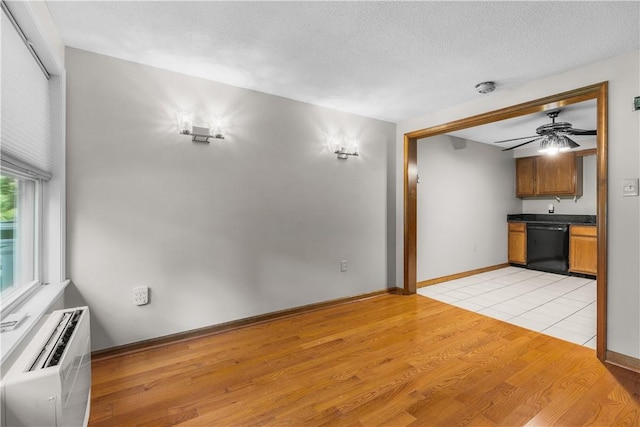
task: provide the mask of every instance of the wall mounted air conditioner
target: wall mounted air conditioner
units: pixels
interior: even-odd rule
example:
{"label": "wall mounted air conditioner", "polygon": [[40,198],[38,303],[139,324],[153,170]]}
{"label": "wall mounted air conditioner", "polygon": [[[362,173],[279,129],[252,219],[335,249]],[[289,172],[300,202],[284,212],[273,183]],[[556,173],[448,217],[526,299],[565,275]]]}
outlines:
{"label": "wall mounted air conditioner", "polygon": [[78,426],[87,425],[89,412],[91,377],[90,338],[89,309],[86,307],[53,311],[2,380],[2,421],[5,426]]}

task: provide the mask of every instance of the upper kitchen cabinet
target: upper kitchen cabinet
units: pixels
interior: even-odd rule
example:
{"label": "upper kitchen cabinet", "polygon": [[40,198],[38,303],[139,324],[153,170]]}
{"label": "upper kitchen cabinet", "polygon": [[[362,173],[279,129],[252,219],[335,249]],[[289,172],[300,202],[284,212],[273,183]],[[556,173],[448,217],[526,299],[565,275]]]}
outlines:
{"label": "upper kitchen cabinet", "polygon": [[535,188],[534,184],[535,180],[535,164],[536,157],[516,158],[516,189],[517,197],[530,197],[535,196]]}
{"label": "upper kitchen cabinet", "polygon": [[561,154],[542,156],[536,157],[536,195],[541,196],[547,195],[552,196],[568,195],[571,196],[581,196],[583,187],[582,183],[583,169],[583,158],[576,156],[574,152]]}
{"label": "upper kitchen cabinet", "polygon": [[522,198],[529,197],[560,196],[581,196],[583,192],[583,156],[578,156],[573,152],[569,153],[521,158],[516,159],[516,196]]}

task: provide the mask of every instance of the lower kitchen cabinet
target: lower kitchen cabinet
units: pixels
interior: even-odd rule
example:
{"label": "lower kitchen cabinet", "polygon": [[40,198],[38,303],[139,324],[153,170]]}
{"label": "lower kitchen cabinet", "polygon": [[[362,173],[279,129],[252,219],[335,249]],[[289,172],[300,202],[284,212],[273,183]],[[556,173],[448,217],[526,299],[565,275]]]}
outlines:
{"label": "lower kitchen cabinet", "polygon": [[526,265],[527,260],[526,251],[527,244],[526,229],[526,223],[509,222],[508,225],[508,262],[516,264]]}
{"label": "lower kitchen cabinet", "polygon": [[570,225],[569,248],[569,271],[572,272],[593,275],[597,275],[597,231],[596,226],[578,225]]}

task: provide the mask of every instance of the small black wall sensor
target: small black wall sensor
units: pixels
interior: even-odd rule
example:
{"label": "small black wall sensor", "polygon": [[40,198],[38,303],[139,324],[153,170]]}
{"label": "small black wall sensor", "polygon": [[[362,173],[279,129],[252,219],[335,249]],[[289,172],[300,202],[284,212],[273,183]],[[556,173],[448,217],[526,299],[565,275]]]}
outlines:
{"label": "small black wall sensor", "polygon": [[634,111],[636,111],[640,110],[640,96],[638,96],[634,98]]}

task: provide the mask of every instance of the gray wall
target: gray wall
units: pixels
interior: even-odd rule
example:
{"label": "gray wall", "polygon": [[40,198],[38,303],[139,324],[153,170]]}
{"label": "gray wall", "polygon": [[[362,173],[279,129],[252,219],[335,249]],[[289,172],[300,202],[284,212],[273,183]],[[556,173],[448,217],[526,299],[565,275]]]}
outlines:
{"label": "gray wall", "polygon": [[430,127],[570,90],[605,81],[609,81],[608,94],[608,181],[610,185],[608,203],[608,323],[607,346],[609,350],[640,359],[640,234],[640,205],[638,197],[622,197],[622,179],[638,177],[640,173],[640,114],[631,110],[633,98],[640,93],[640,50],[622,55],[528,83],[516,88],[499,89],[487,96],[480,96],[473,101],[437,111],[398,123],[395,157],[396,185],[396,283],[401,287],[403,282],[403,154],[404,134],[413,131]]}
{"label": "gray wall", "polygon": [[[69,48],[66,52],[67,80],[67,193],[68,273],[75,285],[68,293],[68,305],[89,304],[92,311],[93,350],[101,349],[312,303],[381,290],[387,288],[387,151],[395,136],[395,125]],[[183,109],[224,115],[228,121],[225,140],[198,145],[177,132],[176,113]],[[340,162],[325,146],[327,133],[358,137],[362,156]],[[141,284],[151,287],[151,304],[139,307],[132,304],[132,288]],[[340,273],[340,260],[349,261],[349,271]]]}
{"label": "gray wall", "polygon": [[507,237],[506,214],[511,213],[521,213],[522,201],[515,197],[515,161],[511,152],[502,152],[500,148],[446,135],[441,135],[418,141],[418,173],[420,177],[417,202],[418,215],[417,234],[417,277],[420,281],[494,265],[505,263],[507,259]]}

